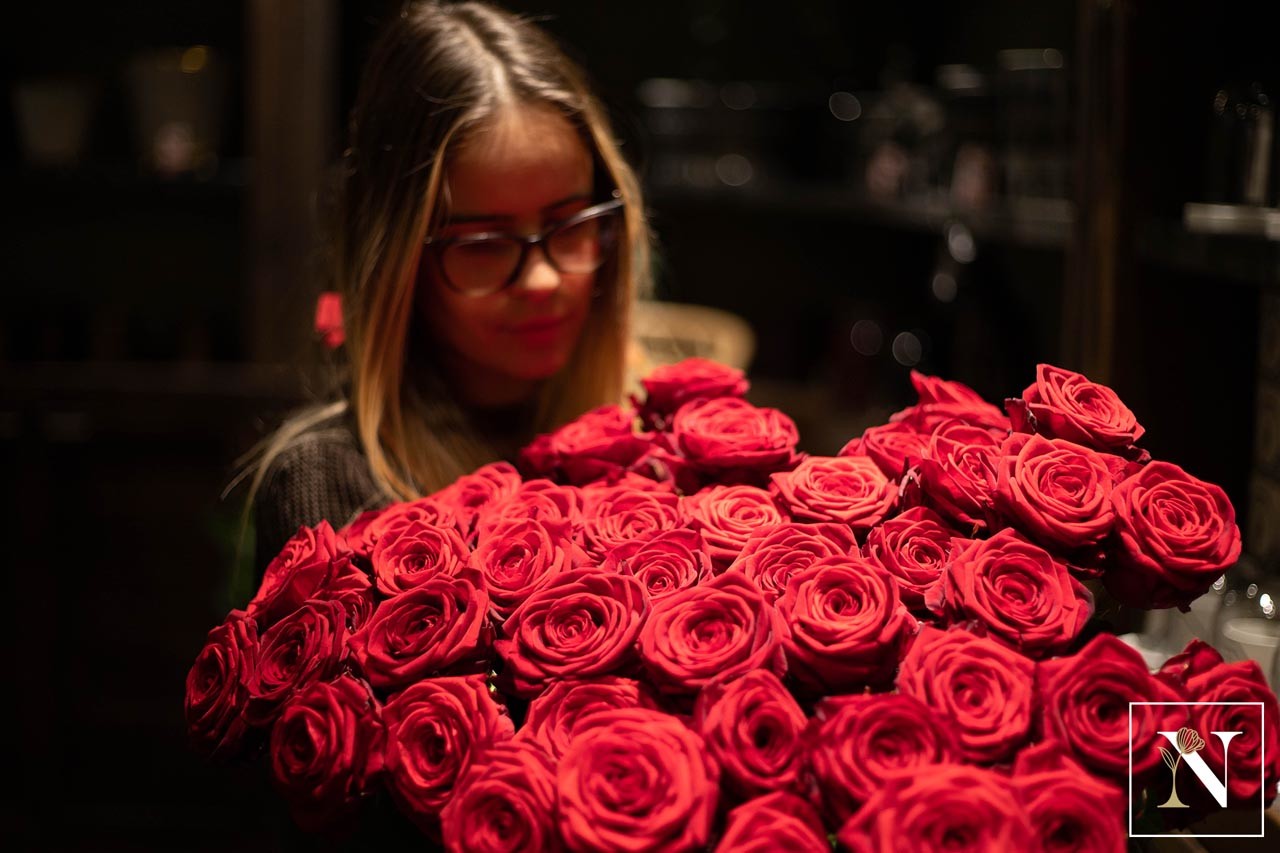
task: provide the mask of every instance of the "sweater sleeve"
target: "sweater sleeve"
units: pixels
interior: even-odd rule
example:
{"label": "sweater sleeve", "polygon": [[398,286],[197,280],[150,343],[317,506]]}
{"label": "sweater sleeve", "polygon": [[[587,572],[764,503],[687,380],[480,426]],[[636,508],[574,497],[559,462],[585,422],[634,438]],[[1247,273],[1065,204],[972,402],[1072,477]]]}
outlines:
{"label": "sweater sleeve", "polygon": [[370,473],[366,459],[356,446],[350,436],[339,431],[324,431],[304,435],[279,454],[269,465],[254,504],[255,546],[255,585],[260,582],[267,566],[301,526],[313,526],[327,519],[335,529],[342,527],[361,512],[385,502]]}

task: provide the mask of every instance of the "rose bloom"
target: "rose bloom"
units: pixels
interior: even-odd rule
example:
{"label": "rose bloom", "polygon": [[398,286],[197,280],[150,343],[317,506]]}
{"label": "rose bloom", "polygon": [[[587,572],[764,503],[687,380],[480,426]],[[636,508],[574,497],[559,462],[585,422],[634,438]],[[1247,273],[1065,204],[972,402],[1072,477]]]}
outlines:
{"label": "rose bloom", "polygon": [[749,389],[749,384],[741,370],[702,358],[692,357],[671,365],[661,365],[640,381],[646,393],[644,402],[638,405],[640,418],[648,429],[666,429],[672,416],[685,402],[723,397],[744,397]]}
{"label": "rose bloom", "polygon": [[432,496],[453,509],[456,515],[458,527],[463,534],[468,536],[472,533],[476,519],[483,510],[513,495],[521,485],[521,478],[514,466],[506,462],[495,462],[481,467],[471,474],[465,475]]}
{"label": "rose bloom", "polygon": [[248,697],[242,681],[256,668],[259,643],[256,621],[248,617],[245,611],[236,610],[231,612],[221,625],[209,632],[204,646],[196,658],[187,676],[184,710],[189,740],[200,753],[207,757],[222,759],[233,755],[238,751],[246,731],[246,724],[242,716]]}
{"label": "rose bloom", "polygon": [[999,851],[1031,851],[1034,834],[1027,815],[1013,794],[1006,776],[983,768],[944,763],[924,773],[911,770],[890,776],[883,787],[840,829],[837,838],[845,849],[857,853],[894,850]]}
{"label": "rose bloom", "polygon": [[606,850],[682,851],[701,848],[708,842],[717,803],[719,773],[700,736],[675,717],[662,712],[636,708],[602,712],[591,717],[592,724],[576,734],[558,768],[557,781],[561,833],[568,848],[573,851]]}
{"label": "rose bloom", "polygon": [[1018,756],[1012,778],[1014,794],[1028,814],[1037,844],[1029,849],[1047,851],[1077,850],[1092,853],[1124,853],[1128,848],[1125,815],[1128,797],[1120,788],[1095,777],[1049,742],[1022,751]]}
{"label": "rose bloom", "polygon": [[607,405],[590,411],[550,434],[547,449],[561,479],[579,486],[601,478],[620,476],[648,450],[649,441],[635,434],[633,427],[635,416],[633,412],[618,405]]}
{"label": "rose bloom", "polygon": [[783,641],[790,677],[804,690],[817,694],[848,692],[892,680],[900,648],[919,626],[900,601],[896,580],[884,568],[854,556],[838,556],[821,559],[790,578],[785,594],[777,601],[777,609],[788,629]]}
{"label": "rose bloom", "polygon": [[910,609],[920,611],[925,610],[924,599],[926,594],[941,580],[944,568],[949,562],[953,539],[958,535],[943,519],[927,507],[917,506],[883,522],[870,531],[864,551],[867,560],[883,567],[896,578],[902,602]]}
{"label": "rose bloom", "polygon": [[771,527],[786,521],[767,490],[745,485],[712,486],[681,499],[681,509],[693,528],[702,532],[704,541],[718,571],[722,571],[736,559],[752,534],[763,527]]}
{"label": "rose bloom", "polygon": [[634,662],[636,641],[650,607],[643,585],[632,576],[605,573],[593,568],[562,573],[526,600],[503,625],[503,636],[494,646],[504,664],[500,677],[505,688],[524,699],[537,695],[551,681],[562,678],[586,678],[618,672]]}
{"label": "rose bloom", "polygon": [[[407,502],[399,503],[362,515],[348,530],[346,537],[352,548],[366,561],[371,561],[373,552],[381,538],[407,525],[417,522],[441,528],[451,528],[461,533],[465,531],[459,527],[456,508],[434,496],[430,496]],[[369,515],[373,516],[362,522]]]}
{"label": "rose bloom", "polygon": [[633,575],[642,582],[652,604],[681,590],[694,586],[712,574],[711,558],[704,543],[702,535],[696,530],[680,528],[657,533],[650,539],[625,542],[611,550],[601,566],[602,571]]}
{"label": "rose bloom", "polygon": [[684,526],[685,520],[680,510],[679,499],[674,493],[647,491],[625,488],[585,490],[584,521],[584,533],[588,552],[602,561],[610,551],[628,541],[648,539],[660,532]]}
{"label": "rose bloom", "polygon": [[857,532],[864,531],[879,523],[889,514],[897,498],[897,488],[869,458],[858,456],[839,457],[809,457],[791,472],[773,474],[771,488],[780,504],[795,519],[801,521],[822,521],[848,524]]}
{"label": "rose bloom", "polygon": [[[1130,702],[1181,702],[1185,698],[1150,675],[1141,654],[1113,635],[1103,633],[1095,637],[1075,654],[1040,662],[1037,675],[1041,711],[1040,720],[1043,739],[1061,744],[1092,773],[1124,781],[1130,771]],[[1136,783],[1160,763],[1157,747],[1161,740],[1158,730],[1178,730],[1185,719],[1183,710],[1136,704],[1132,711],[1132,772]]]}
{"label": "rose bloom", "polygon": [[1036,381],[1025,389],[1021,398],[1005,401],[1015,431],[1034,432],[1063,439],[1104,451],[1122,451],[1133,445],[1144,433],[1135,416],[1109,387],[1091,382],[1084,375],[1046,364],[1038,364]]}
{"label": "rose bloom", "polygon": [[930,590],[925,599],[930,610],[952,621],[976,620],[994,637],[1031,656],[1038,657],[1068,649],[1079,635],[1093,612],[1093,596],[1081,582],[1072,577],[1066,567],[1046,551],[1022,538],[1013,529],[1006,529],[985,540],[975,540],[956,549],[940,583]]}
{"label": "rose bloom", "polygon": [[915,639],[904,658],[897,676],[897,689],[938,710],[954,729],[960,753],[967,762],[994,763],[1010,758],[1029,739],[1036,703],[1034,663],[1023,655],[987,638],[978,637],[957,628],[945,632],[926,625]]}
{"label": "rose bloom", "polygon": [[989,405],[975,390],[960,382],[927,375],[913,369],[908,376],[917,393],[920,404],[965,404],[974,406]]}
{"label": "rose bloom", "polygon": [[754,799],[739,806],[729,813],[724,833],[715,849],[716,853],[773,853],[782,849],[793,853],[830,853],[831,848],[821,821],[811,805],[796,795],[785,792],[775,792]]}
{"label": "rose bloom", "polygon": [[315,528],[301,527],[268,566],[260,586],[247,608],[248,615],[257,620],[260,628],[265,630],[312,598],[331,599],[342,597],[347,592],[366,593],[371,585],[367,576],[351,563],[352,554],[326,521],[321,521]]}
{"label": "rose bloom", "polygon": [[550,583],[561,574],[587,563],[587,555],[573,540],[569,523],[562,520],[512,519],[489,529],[478,540],[470,560],[471,566],[482,574],[494,615],[501,620],[508,617],[535,592]]}
{"label": "rose bloom", "polygon": [[441,812],[443,842],[448,850],[481,853],[508,853],[557,849],[555,768],[550,758],[537,743],[508,739],[478,751],[465,775],[456,785],[455,793]]}
{"label": "rose bloom", "polygon": [[729,571],[742,573],[765,594],[766,599],[773,602],[783,594],[790,577],[823,557],[860,553],[851,528],[844,524],[825,523],[807,524],[790,522],[756,531],[748,540],[739,556],[729,567]]}
{"label": "rose bloom", "polygon": [[298,824],[308,831],[319,831],[349,816],[372,789],[372,782],[383,766],[384,734],[378,705],[368,684],[345,674],[330,682],[314,682],[287,702],[272,729],[269,750],[273,784],[289,803],[291,812]]}
{"label": "rose bloom", "polygon": [[1232,504],[1220,487],[1194,478],[1178,466],[1164,462],[1152,462],[1115,488],[1111,495],[1116,517],[1116,531],[1120,546],[1115,551],[1115,567],[1103,576],[1108,590],[1120,602],[1143,608],[1183,607],[1209,590],[1214,581],[1240,557],[1241,539]]}
{"label": "rose bloom", "polygon": [[624,708],[638,708],[658,709],[658,704],[647,687],[635,680],[613,676],[601,676],[586,680],[557,680],[530,702],[524,725],[517,734],[517,738],[535,741],[557,762],[565,753],[579,721],[599,712]]}
{"label": "rose bloom", "polygon": [[996,508],[1029,538],[1047,547],[1070,551],[1097,543],[1109,533],[1115,519],[1111,501],[1112,483],[1111,474],[1101,454],[1064,440],[1013,434],[1002,445],[994,495]]}
{"label": "rose bloom", "polygon": [[526,480],[513,495],[496,503],[485,511],[476,521],[476,540],[481,541],[491,538],[495,530],[515,521],[531,520],[549,522],[554,526],[567,522],[569,535],[574,541],[580,543],[582,534],[582,493],[577,487],[559,485],[547,479]]}
{"label": "rose bloom", "polygon": [[436,576],[455,576],[468,565],[471,550],[453,527],[441,527],[425,521],[413,521],[395,527],[380,537],[371,555],[371,561],[378,589],[383,596],[389,597],[408,590]]}
{"label": "rose bloom", "polygon": [[514,728],[505,708],[494,701],[482,674],[462,677],[447,677],[420,681],[393,697],[383,708],[386,743],[385,765],[389,789],[403,811],[425,832],[434,835],[438,829],[437,815],[452,795],[456,784],[466,773],[476,753],[496,742],[513,738]]}
{"label": "rose bloom", "polygon": [[364,627],[350,638],[349,645],[363,672],[374,686],[385,691],[397,690],[424,678],[454,669],[473,670],[487,661],[494,631],[488,617],[489,603],[482,576],[474,570],[465,568],[455,577],[437,576],[383,603]]}
{"label": "rose bloom", "polygon": [[826,697],[819,702],[805,735],[808,768],[812,778],[814,793],[831,825],[841,826],[879,789],[887,776],[906,769],[926,774],[933,766],[959,760],[952,725],[934,710],[912,695],[903,694],[866,694]]}
{"label": "rose bloom", "polygon": [[[1280,713],[1275,692],[1271,690],[1257,662],[1249,659],[1226,664],[1219,651],[1199,640],[1192,640],[1183,652],[1169,659],[1157,674],[1159,679],[1194,702],[1226,702],[1261,703],[1261,707],[1254,705],[1203,705],[1192,709],[1192,726],[1207,744],[1199,754],[1216,774],[1224,765],[1221,740],[1209,733],[1216,731],[1238,731],[1243,733],[1230,741],[1230,770],[1227,781],[1229,806],[1252,809],[1261,800],[1268,807],[1274,801],[1280,774]],[[1196,793],[1207,797],[1207,793],[1198,787]]]}
{"label": "rose bloom", "polygon": [[910,378],[919,398],[918,404],[896,413],[890,417],[890,423],[903,424],[926,436],[931,435],[939,424],[949,420],[956,420],[985,429],[998,439],[1002,439],[1010,430],[1010,421],[1000,409],[984,400],[977,392],[961,383],[927,376],[913,370]]}
{"label": "rose bloom", "polygon": [[723,397],[709,400],[696,400],[685,404],[674,415],[671,434],[673,449],[715,480],[761,485],[772,472],[791,469],[797,463],[796,448],[799,437],[794,421],[776,409],[756,407],[738,398]]}
{"label": "rose bloom", "polygon": [[266,631],[261,637],[256,666],[241,675],[249,698],[244,717],[251,726],[264,726],[274,721],[282,705],[296,693],[315,681],[327,680],[337,675],[347,656],[347,633],[345,613],[341,604],[335,601],[312,599]]}
{"label": "rose bloom", "polygon": [[710,754],[721,768],[724,785],[743,800],[773,791],[799,789],[803,754],[803,735],[807,722],[804,713],[776,675],[767,670],[754,670],[728,681],[709,683],[699,694],[693,712],[694,728],[703,736]]}
{"label": "rose bloom", "polygon": [[988,430],[950,420],[941,425],[931,436],[926,456],[919,464],[920,483],[930,506],[971,534],[988,526],[993,500],[992,493],[996,485],[1000,443]]}
{"label": "rose bloom", "polygon": [[782,644],[787,628],[777,611],[745,576],[730,571],[701,585],[681,591],[656,603],[640,634],[639,643],[641,660],[652,682],[662,694],[690,697],[714,678],[731,678],[753,669],[768,668],[777,674],[786,670]]}
{"label": "rose bloom", "polygon": [[916,464],[926,454],[928,434],[921,434],[911,424],[900,422],[880,425],[867,428],[860,438],[854,439],[844,446],[838,456],[865,456],[871,459],[889,479],[897,480],[905,473],[906,469]]}

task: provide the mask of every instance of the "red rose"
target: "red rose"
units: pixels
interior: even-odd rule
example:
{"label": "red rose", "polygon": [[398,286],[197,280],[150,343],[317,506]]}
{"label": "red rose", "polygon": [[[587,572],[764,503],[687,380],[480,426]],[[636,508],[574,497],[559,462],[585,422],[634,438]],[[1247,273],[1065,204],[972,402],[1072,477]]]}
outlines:
{"label": "red rose", "polygon": [[779,673],[784,672],[785,664],[781,643],[787,629],[780,616],[753,584],[742,574],[729,572],[701,585],[681,591],[656,603],[640,634],[640,653],[643,664],[652,681],[663,694],[691,696],[715,677],[729,679],[750,670],[764,667]]}
{"label": "red rose", "polygon": [[[1141,654],[1113,635],[1098,634],[1076,654],[1040,662],[1037,673],[1038,687],[1041,698],[1041,724],[1044,738],[1066,746],[1072,755],[1092,772],[1124,781],[1130,771],[1130,702],[1180,702],[1180,695],[1150,675]],[[1177,730],[1185,719],[1181,711],[1137,704],[1132,710],[1132,772],[1136,781],[1160,763],[1158,730]]]}
{"label": "red rose", "polygon": [[261,636],[257,665],[241,675],[249,698],[244,717],[250,725],[264,726],[274,721],[282,705],[296,693],[315,681],[327,680],[337,675],[347,653],[346,615],[341,604],[335,601],[312,599],[274,625]]}
{"label": "red rose", "polygon": [[315,528],[301,527],[268,566],[259,589],[247,607],[248,615],[257,620],[261,628],[266,629],[294,611],[306,601],[313,598],[333,599],[346,591],[366,592],[370,586],[367,576],[351,563],[351,553],[326,520],[320,522]]}
{"label": "red rose", "polygon": [[513,737],[514,728],[505,708],[493,700],[483,675],[427,679],[411,686],[391,699],[383,709],[386,743],[385,765],[389,789],[405,813],[426,832],[433,835],[438,828],[437,816],[470,766],[475,754],[492,744]]}
{"label": "red rose", "polygon": [[766,490],[746,485],[712,486],[681,499],[682,510],[694,528],[701,531],[706,545],[718,571],[722,571],[737,558],[746,542],[754,532],[766,526],[774,526],[786,520]]}
{"label": "red rose", "polygon": [[617,405],[608,405],[590,411],[552,433],[548,449],[555,459],[556,469],[568,483],[580,485],[599,479],[620,476],[648,450],[650,442],[634,433],[634,413]]}
{"label": "red rose", "polygon": [[1123,451],[1133,445],[1144,433],[1135,416],[1109,387],[1091,382],[1084,375],[1046,364],[1038,364],[1036,381],[1025,390],[1021,398],[1008,399],[1005,404],[1017,432],[1035,432],[1105,451]]}
{"label": "red rose", "polygon": [[891,850],[919,850],[976,851],[1023,851],[1032,849],[1034,835],[1027,816],[1010,789],[1007,777],[983,768],[952,764],[935,766],[925,773],[909,771],[892,776],[838,833],[838,841],[853,853],[872,853]]}
{"label": "red rose", "polygon": [[815,798],[821,802],[824,813],[832,825],[841,826],[881,787],[885,778],[897,771],[929,772],[935,765],[950,763],[959,757],[949,724],[933,709],[909,694],[862,694],[824,698],[817,705],[805,737],[808,767],[813,779]]}
{"label": "red rose", "polygon": [[799,437],[795,424],[788,416],[775,409],[756,407],[742,399],[723,397],[710,400],[697,400],[684,404],[674,415],[671,435],[674,448],[692,464],[719,482],[742,482],[759,486],[771,472],[792,469],[798,460],[796,449]]}
{"label": "red rose", "polygon": [[[1270,806],[1276,795],[1277,783],[1280,779],[1280,707],[1257,662],[1249,659],[1227,664],[1219,652],[1200,640],[1193,640],[1184,651],[1170,659],[1156,675],[1159,679],[1194,702],[1219,703],[1261,703],[1261,709],[1256,705],[1203,705],[1192,709],[1192,726],[1206,742],[1200,756],[1217,775],[1224,766],[1221,740],[1209,733],[1217,731],[1238,731],[1243,733],[1230,741],[1230,770],[1228,776],[1228,802],[1232,807],[1253,808],[1259,801],[1260,790],[1264,805]],[[1192,800],[1184,791],[1184,799]],[[1207,794],[1201,788],[1196,793]]]}
{"label": "red rose", "polygon": [[551,681],[568,677],[587,678],[616,672],[634,660],[636,639],[650,607],[643,586],[632,576],[604,573],[596,569],[583,569],[560,574],[526,600],[503,625],[503,637],[494,644],[503,661],[502,682],[516,695],[527,698],[535,696]]}
{"label": "red rose", "polygon": [[931,506],[970,533],[985,528],[992,508],[992,494],[996,484],[1000,442],[983,428],[948,421],[932,434],[926,456],[920,463],[920,483]]}
{"label": "red rose", "polygon": [[196,658],[187,676],[184,709],[189,739],[198,751],[207,757],[222,758],[234,755],[242,741],[246,728],[242,715],[248,697],[243,682],[255,668],[259,647],[257,624],[245,611],[230,612],[223,624],[209,632],[204,646]]}
{"label": "red rose", "polygon": [[1123,604],[1150,609],[1185,605],[1206,592],[1216,579],[1240,557],[1241,539],[1232,504],[1220,487],[1194,478],[1178,466],[1165,462],[1152,462],[1115,488],[1112,495],[1119,546],[1115,553],[1116,565],[1103,576],[1108,591]]}
{"label": "red rose", "polygon": [[657,709],[657,703],[645,686],[635,680],[611,676],[602,676],[587,680],[564,680],[554,682],[530,703],[524,725],[516,738],[536,741],[548,754],[558,761],[566,752],[579,721],[599,712],[624,708],[640,708]]}
{"label": "red rose", "polygon": [[712,574],[711,560],[701,534],[695,530],[680,528],[659,533],[650,539],[625,542],[612,550],[601,566],[604,571],[633,575],[645,586],[652,604],[683,589],[694,586]]}
{"label": "red rose", "polygon": [[475,520],[482,510],[515,494],[521,483],[520,473],[508,462],[495,462],[481,467],[471,474],[462,476],[452,484],[431,496],[454,509],[460,531],[467,535],[473,531]]}
{"label": "red rose", "polygon": [[471,566],[483,574],[493,613],[500,618],[506,618],[534,592],[544,587],[559,575],[586,562],[586,554],[571,540],[571,532],[567,522],[549,519],[537,520],[533,519],[521,520],[513,518],[498,526],[488,529],[483,537],[478,540],[471,558]]}
{"label": "red rose", "polygon": [[1108,534],[1114,521],[1111,499],[1112,485],[1111,473],[1101,454],[1064,440],[1013,434],[1003,443],[994,496],[996,508],[1027,536],[1047,547],[1071,551],[1097,543]]}
{"label": "red rose", "polygon": [[486,660],[494,632],[488,618],[489,602],[482,576],[472,569],[462,569],[456,577],[436,576],[382,603],[367,624],[350,639],[350,646],[365,675],[374,686],[383,691],[395,691],[421,679],[457,668],[465,670]]}
{"label": "red rose", "polygon": [[364,523],[357,537],[353,529],[348,535],[348,541],[353,549],[365,559],[370,560],[378,542],[385,536],[391,535],[401,528],[414,523],[420,523],[440,528],[452,528],[461,533],[466,532],[459,525],[456,507],[439,499],[436,495],[402,503],[398,503],[374,512],[373,516]]}
{"label": "red rose", "polygon": [[1070,843],[1070,849],[1100,853],[1125,853],[1128,835],[1124,816],[1127,808],[1126,797],[1119,787],[1095,778],[1050,742],[1022,751],[1018,757],[1012,781],[1015,795],[1029,816],[1036,843],[1031,849],[1047,852],[1062,849]]}
{"label": "red rose", "polygon": [[855,556],[842,555],[821,559],[790,578],[785,594],[777,601],[777,609],[788,629],[783,642],[790,676],[804,689],[815,694],[849,692],[892,679],[901,645],[917,630],[918,624],[901,603],[895,579],[884,568]]}
{"label": "red rose", "polygon": [[727,397],[744,397],[750,387],[741,370],[696,356],[671,365],[658,366],[640,381],[646,392],[644,404],[638,404],[640,417],[648,429],[666,429],[672,416],[683,404],[691,401]]}
{"label": "red rose", "polygon": [[1034,663],[1024,656],[993,641],[956,629],[944,632],[926,625],[915,639],[903,660],[897,678],[898,690],[938,710],[954,729],[961,754],[966,761],[977,763],[994,763],[1011,757],[1028,739],[1036,706]]}
{"label": "red rose", "polygon": [[643,709],[606,711],[592,717],[592,724],[576,735],[558,768],[557,781],[561,833],[571,851],[608,850],[682,851],[698,849],[708,842],[717,802],[718,769],[707,753],[702,739],[676,718],[665,713]]}
{"label": "red rose", "polygon": [[371,560],[378,589],[382,595],[390,597],[413,588],[430,579],[440,576],[455,576],[468,565],[471,550],[453,527],[438,527],[430,522],[414,521],[396,527],[382,535],[373,550]]}
{"label": "red rose", "polygon": [[456,792],[441,813],[443,842],[448,850],[481,853],[509,853],[513,851],[544,851],[557,849],[555,767],[538,744],[516,740],[495,743],[475,756],[464,778],[457,783]]}
{"label": "red rose", "polygon": [[975,620],[993,636],[1035,658],[1070,648],[1093,613],[1093,597],[1087,588],[1047,551],[1025,540],[1012,529],[1005,529],[986,540],[976,540],[957,547],[940,583],[926,594],[926,605],[936,613],[953,621]]}
{"label": "red rose", "polygon": [[865,456],[870,458],[888,478],[896,481],[903,475],[906,469],[916,464],[924,456],[927,449],[928,434],[921,434],[911,424],[899,422],[875,426],[866,429],[861,437],[845,445],[839,456]]}
{"label": "red rose", "polygon": [[341,539],[347,549],[364,559],[368,558],[372,550],[372,541],[367,548],[364,543],[364,539],[373,523],[386,512],[388,508],[384,507],[363,511],[352,521],[338,530],[337,534]]}
{"label": "red rose", "polygon": [[794,853],[830,853],[831,848],[821,821],[811,805],[794,794],[783,792],[775,792],[757,798],[739,806],[729,813],[725,832],[715,849],[716,853],[773,853],[782,849]]}
{"label": "red rose", "polygon": [[709,683],[700,693],[693,708],[694,727],[702,736],[709,752],[721,769],[724,783],[737,797],[745,800],[773,791],[799,789],[803,753],[803,734],[808,721],[796,701],[772,672],[762,669],[750,671],[730,681]]}
{"label": "red rose", "polygon": [[381,771],[383,760],[383,732],[379,708],[368,685],[346,674],[330,682],[314,682],[286,703],[271,732],[270,761],[274,785],[290,804],[290,810],[298,824],[309,831],[319,831],[348,816],[371,790],[373,778]]}
{"label": "red rose", "polygon": [[549,522],[558,529],[560,523],[567,523],[570,537],[576,542],[580,542],[583,522],[582,515],[582,495],[576,487],[558,485],[547,479],[537,479],[524,482],[513,496],[500,501],[485,511],[477,520],[476,537],[478,542],[492,537],[496,529],[514,521],[532,520]]}
{"label": "red rose", "polygon": [[917,393],[920,404],[964,404],[976,406],[986,404],[981,395],[966,385],[957,381],[943,379],[913,370],[910,373],[910,380]]}
{"label": "red rose", "polygon": [[584,533],[589,552],[602,561],[610,551],[628,541],[648,539],[661,532],[683,526],[684,520],[679,508],[679,498],[674,493],[666,492],[643,491],[627,488],[585,490]]}
{"label": "red rose", "polygon": [[988,403],[922,403],[891,414],[889,423],[902,424],[924,436],[931,436],[943,423],[954,422],[982,429],[999,442],[1011,431],[1011,420],[996,407]]}
{"label": "red rose", "polygon": [[874,527],[869,533],[865,549],[866,558],[888,570],[897,580],[902,601],[911,610],[924,610],[924,596],[940,581],[952,548],[952,540],[957,534],[937,514],[925,507],[914,507]]}
{"label": "red rose", "polygon": [[752,535],[729,570],[742,573],[765,594],[766,599],[772,603],[783,594],[790,577],[820,559],[831,556],[859,553],[857,542],[850,527],[842,524],[816,524],[786,523],[770,528],[763,528]]}
{"label": "red rose", "polygon": [[771,490],[776,494],[780,505],[799,521],[847,523],[856,531],[864,531],[876,525],[888,515],[897,499],[897,488],[869,458],[858,456],[841,457],[809,457],[791,472],[772,474]]}

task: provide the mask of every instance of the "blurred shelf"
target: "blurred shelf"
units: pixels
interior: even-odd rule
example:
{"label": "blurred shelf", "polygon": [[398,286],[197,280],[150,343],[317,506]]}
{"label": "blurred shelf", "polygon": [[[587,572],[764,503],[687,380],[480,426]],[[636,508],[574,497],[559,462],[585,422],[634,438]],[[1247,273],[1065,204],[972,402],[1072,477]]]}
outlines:
{"label": "blurred shelf", "polygon": [[1185,225],[1170,221],[1152,221],[1140,226],[1136,234],[1136,252],[1138,259],[1175,272],[1196,275],[1233,283],[1260,287],[1270,290],[1280,290],[1280,243],[1269,239],[1260,239],[1258,234],[1244,236],[1239,232],[1198,232]]}
{"label": "blurred shelf", "polygon": [[1184,204],[1183,222],[1187,230],[1192,233],[1252,237],[1259,237],[1271,241],[1280,241],[1280,209],[1254,206],[1198,203]]}
{"label": "blurred shelf", "polygon": [[875,225],[942,234],[954,223],[964,224],[977,239],[1035,248],[1063,249],[1070,240],[1074,221],[1074,207],[1068,199],[1009,199],[1002,206],[984,210],[960,210],[944,200],[925,198],[890,201],[873,200],[842,186],[776,186],[699,188],[668,186],[650,188],[648,198],[654,204],[726,206],[758,211],[846,218]]}

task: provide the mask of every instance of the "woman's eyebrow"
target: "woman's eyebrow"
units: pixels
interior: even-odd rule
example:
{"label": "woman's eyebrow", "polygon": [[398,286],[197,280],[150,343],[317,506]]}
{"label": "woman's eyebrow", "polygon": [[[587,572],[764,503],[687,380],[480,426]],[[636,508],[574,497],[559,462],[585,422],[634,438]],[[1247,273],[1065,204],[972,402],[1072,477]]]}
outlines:
{"label": "woman's eyebrow", "polygon": [[[457,224],[479,222],[491,222],[508,221],[514,218],[511,214],[474,214],[470,215],[454,215],[449,217],[449,224]],[[569,203],[579,201],[589,200],[591,194],[585,193],[576,193],[546,205],[540,209],[544,212],[550,211]]]}

